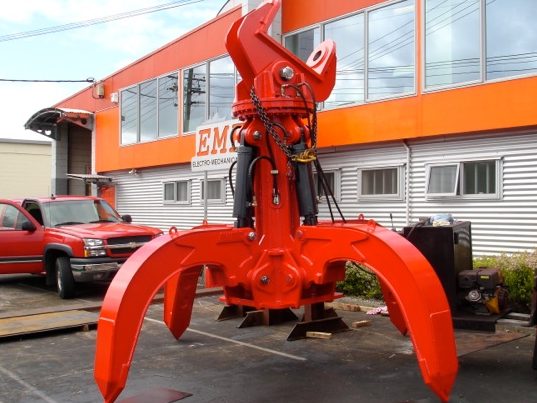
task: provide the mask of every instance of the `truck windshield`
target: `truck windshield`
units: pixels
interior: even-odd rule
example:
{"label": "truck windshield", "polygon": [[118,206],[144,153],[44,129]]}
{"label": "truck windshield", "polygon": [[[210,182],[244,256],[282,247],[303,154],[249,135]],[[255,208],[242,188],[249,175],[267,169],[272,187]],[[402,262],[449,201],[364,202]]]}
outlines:
{"label": "truck windshield", "polygon": [[50,226],[82,224],[108,222],[120,222],[121,219],[115,210],[106,202],[102,200],[67,200],[65,201],[59,200],[46,203],[43,206],[44,213],[48,220]]}

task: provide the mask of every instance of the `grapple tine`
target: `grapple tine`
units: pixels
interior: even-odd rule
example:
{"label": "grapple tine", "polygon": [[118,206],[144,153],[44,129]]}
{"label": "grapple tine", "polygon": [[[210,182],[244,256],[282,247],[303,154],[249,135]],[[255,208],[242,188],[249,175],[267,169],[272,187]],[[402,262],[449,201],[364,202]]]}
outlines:
{"label": "grapple tine", "polygon": [[[308,261],[327,262],[321,256],[331,256],[330,261],[339,260],[354,260],[371,268],[378,276],[388,298],[390,313],[395,315],[394,324],[400,329],[408,329],[414,346],[424,382],[444,401],[448,401],[449,393],[455,381],[458,364],[450,309],[441,284],[429,263],[414,246],[401,236],[382,227],[369,223],[334,225],[328,224],[314,228],[302,227],[303,239],[302,253],[308,257]],[[323,248],[319,247],[324,239],[333,240]],[[311,240],[312,249],[307,246]]]}
{"label": "grapple tine", "polygon": [[201,270],[200,266],[181,271],[167,282],[165,287],[164,310],[164,321],[167,326],[176,339],[179,339],[187,328],[190,322],[192,313],[193,302],[197,287],[197,283]]}
{"label": "grapple tine", "polygon": [[405,320],[395,298],[392,293],[390,289],[384,282],[380,277],[379,281],[384,300],[386,304],[389,313],[389,317],[393,325],[399,330],[401,334],[406,335],[408,330]]}
{"label": "grapple tine", "polygon": [[190,320],[197,279],[203,259],[207,257],[207,239],[215,244],[220,232],[229,230],[219,225],[217,229],[194,230],[173,235],[164,235],[143,246],[128,259],[116,275],[111,284],[104,299],[98,323],[98,330],[94,372],[95,379],[106,402],[113,402],[124,388],[134,351],[145,313],[154,295],[167,282],[171,280],[169,287],[175,291],[167,296],[168,306],[173,310],[173,314],[166,315],[170,329],[176,338],[186,329]]}

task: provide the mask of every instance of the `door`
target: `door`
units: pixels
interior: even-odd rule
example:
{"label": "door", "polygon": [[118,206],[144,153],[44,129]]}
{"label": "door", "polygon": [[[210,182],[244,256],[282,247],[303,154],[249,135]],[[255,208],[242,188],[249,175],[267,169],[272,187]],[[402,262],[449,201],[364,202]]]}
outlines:
{"label": "door", "polygon": [[0,200],[0,274],[23,273],[39,273],[44,270],[43,259],[43,248],[44,228],[32,216],[16,203],[5,200]]}

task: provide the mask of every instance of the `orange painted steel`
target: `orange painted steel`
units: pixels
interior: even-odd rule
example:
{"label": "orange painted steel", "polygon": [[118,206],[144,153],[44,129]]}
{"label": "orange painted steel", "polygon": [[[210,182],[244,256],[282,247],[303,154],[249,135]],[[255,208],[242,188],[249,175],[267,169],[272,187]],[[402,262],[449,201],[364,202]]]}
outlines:
{"label": "orange painted steel", "polygon": [[[344,278],[346,261],[354,261],[370,268],[378,276],[393,323],[402,334],[410,334],[424,381],[442,400],[447,401],[457,373],[457,358],[449,306],[441,285],[433,269],[417,249],[400,235],[366,219],[317,223],[316,213],[303,215],[299,192],[310,188],[297,182],[298,172],[312,162],[297,157],[294,146],[300,143],[315,154],[314,124],[303,123],[315,104],[311,92],[321,101],[327,98],[335,81],[335,44],[325,41],[305,64],[267,35],[267,30],[279,6],[279,1],[271,0],[232,24],[226,45],[243,79],[237,86],[234,114],[242,120],[240,158],[242,149],[256,152],[248,170],[253,183],[252,189],[245,181],[241,185],[256,194],[242,210],[253,211],[250,218],[232,225],[203,225],[187,231],[173,230],[140,248],[123,266],[109,287],[99,318],[95,367],[95,378],[106,402],[114,402],[125,386],[136,343],[149,302],[160,288],[165,286],[164,321],[174,336],[178,339],[189,326],[198,275],[206,267],[211,284],[223,286],[225,303],[265,309],[297,308],[304,305],[330,301],[341,296],[335,291],[336,283]],[[245,169],[237,165],[237,192],[239,188],[239,174]],[[266,160],[254,169],[255,161]]]}

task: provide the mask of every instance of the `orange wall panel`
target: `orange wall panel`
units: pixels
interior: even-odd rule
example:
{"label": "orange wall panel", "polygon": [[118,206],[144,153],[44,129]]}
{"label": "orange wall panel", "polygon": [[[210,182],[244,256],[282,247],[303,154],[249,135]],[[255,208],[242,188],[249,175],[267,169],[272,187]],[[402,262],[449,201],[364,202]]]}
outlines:
{"label": "orange wall panel", "polygon": [[282,33],[286,33],[314,24],[362,9],[373,6],[379,3],[385,2],[387,0],[292,0],[290,1],[283,1],[282,10]]}
{"label": "orange wall panel", "polygon": [[179,136],[162,139],[150,142],[124,146],[120,146],[119,133],[119,112],[118,108],[113,108],[97,114],[96,125],[96,131],[97,135],[96,144],[96,170],[99,172],[104,172],[116,170],[139,168],[188,162],[195,153],[195,136]]}
{"label": "orange wall panel", "polygon": [[537,90],[537,77],[531,77],[430,93],[393,100],[362,105],[323,112],[319,114],[319,146],[324,147],[356,144],[450,134],[476,132],[537,126],[537,117],[535,97]]}

